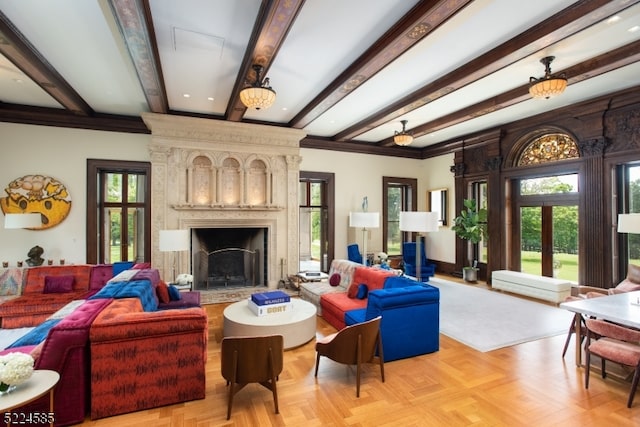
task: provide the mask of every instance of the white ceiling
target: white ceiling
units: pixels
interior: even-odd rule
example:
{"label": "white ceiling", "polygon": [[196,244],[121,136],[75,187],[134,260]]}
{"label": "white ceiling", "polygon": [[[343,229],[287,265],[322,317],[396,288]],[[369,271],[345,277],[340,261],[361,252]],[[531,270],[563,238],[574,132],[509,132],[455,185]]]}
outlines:
{"label": "white ceiling", "polygon": [[[640,85],[640,58],[627,59],[628,64],[603,73],[592,72],[611,51],[640,41],[640,2],[636,0],[602,1],[538,0],[534,1],[476,0],[469,3],[405,52],[302,127],[311,138],[333,140],[342,132],[361,123],[362,127],[350,139],[382,147],[401,126],[400,120],[407,119],[409,130],[433,123],[448,115],[456,117],[463,108],[482,109],[457,119],[439,130],[418,129],[416,141],[407,150],[451,140],[515,120]],[[155,0],[136,2],[129,0],[0,0],[4,29],[20,35],[37,55],[90,107],[89,119],[93,115],[139,116],[141,112],[152,111],[130,52],[132,39],[123,37],[122,18],[117,18],[113,9],[126,9],[130,3],[148,3],[169,112],[226,119],[237,85],[242,83],[261,40],[254,32],[261,8],[289,4],[285,1],[235,0]],[[267,64],[267,76],[278,95],[275,104],[267,110],[246,110],[241,119],[298,127],[296,117],[315,100],[335,80],[374,45],[397,23],[418,4],[461,4],[465,1],[365,0],[293,0],[302,6]],[[58,112],[67,108],[54,99],[33,73],[0,54],[0,120],[13,121],[18,106],[44,107]],[[587,70],[578,76],[567,73],[569,86],[563,95],[547,100],[530,99],[525,88],[530,76],[540,77],[545,73],[540,58],[551,55],[556,57],[551,66],[554,74],[574,69]],[[416,108],[395,105],[424,87],[446,77],[464,72],[471,77],[456,90]],[[491,113],[475,105],[519,88],[521,100]],[[558,14],[546,24],[557,28],[510,51],[510,41],[536,31],[534,26]],[[473,63],[499,46],[508,53],[476,68]],[[373,118],[391,105],[399,107],[380,119]],[[276,29],[284,17],[276,14],[273,22]],[[590,4],[597,5],[588,13],[579,12]],[[558,24],[566,15],[577,21]],[[486,74],[483,67],[496,68]],[[572,34],[574,27],[586,27]]]}

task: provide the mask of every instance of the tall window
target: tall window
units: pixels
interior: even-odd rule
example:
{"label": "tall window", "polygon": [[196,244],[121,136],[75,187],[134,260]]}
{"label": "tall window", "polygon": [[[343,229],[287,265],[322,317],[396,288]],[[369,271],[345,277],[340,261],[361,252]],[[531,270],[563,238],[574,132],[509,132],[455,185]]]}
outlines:
{"label": "tall window", "polygon": [[410,240],[408,234],[410,233],[401,232],[399,228],[400,211],[415,211],[417,207],[417,179],[403,178],[383,177],[383,251],[390,256],[397,256],[402,254],[402,242]]}
{"label": "tall window", "polygon": [[[619,198],[618,212],[623,213],[640,213],[640,164],[625,164],[618,167]],[[619,233],[620,245],[620,266],[621,277],[627,274],[627,264],[640,265],[640,234],[635,234]]]}
{"label": "tall window", "polygon": [[330,238],[335,233],[335,209],[334,205],[335,193],[335,177],[333,173],[328,173],[301,171],[299,183],[299,246],[300,252],[299,271],[322,271],[327,272],[334,257],[334,239]]}
{"label": "tall window", "polygon": [[[575,165],[560,166],[549,168],[549,164],[564,162],[579,158],[579,152],[577,144],[572,136],[564,133],[548,133],[537,137],[528,143],[518,158],[516,166],[529,166],[543,165],[547,167],[538,171],[528,168],[530,176],[522,176],[512,181],[512,222],[513,250],[508,253],[510,268],[533,274],[559,278],[575,282],[579,282],[579,256],[578,252],[579,226],[579,177]],[[519,252],[516,247],[519,243]]]}
{"label": "tall window", "polygon": [[[488,189],[487,182],[482,181],[480,182],[474,182],[471,186],[471,198],[475,200],[477,209],[488,209],[488,195],[487,197]],[[475,254],[473,259],[477,259],[482,263],[487,263],[488,259],[488,252],[487,241],[483,239],[474,249]]]}
{"label": "tall window", "polygon": [[111,263],[121,261],[141,262],[150,260],[150,164],[141,162],[111,161],[90,159],[87,163],[87,263]]}

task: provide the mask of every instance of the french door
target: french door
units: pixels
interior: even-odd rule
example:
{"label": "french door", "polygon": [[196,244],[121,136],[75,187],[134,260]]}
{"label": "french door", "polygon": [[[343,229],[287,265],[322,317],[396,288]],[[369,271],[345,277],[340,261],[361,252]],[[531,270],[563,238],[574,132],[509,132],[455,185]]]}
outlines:
{"label": "french door", "polygon": [[320,271],[327,272],[334,255],[333,239],[329,238],[334,234],[334,175],[330,173],[306,172],[301,172],[299,184],[299,271]]}
{"label": "french door", "polygon": [[533,180],[520,180],[513,221],[515,226],[513,230],[521,249],[511,254],[510,268],[532,274],[559,278],[575,282],[579,280],[578,231],[579,210],[578,206],[577,175],[547,177]]}

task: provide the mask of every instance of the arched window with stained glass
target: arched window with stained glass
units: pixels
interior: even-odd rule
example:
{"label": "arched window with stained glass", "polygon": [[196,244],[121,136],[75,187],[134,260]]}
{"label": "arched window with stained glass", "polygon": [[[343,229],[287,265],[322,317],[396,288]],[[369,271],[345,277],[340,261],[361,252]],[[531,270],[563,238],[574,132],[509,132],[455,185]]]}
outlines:
{"label": "arched window with stained glass", "polygon": [[521,154],[517,162],[517,166],[525,166],[571,159],[578,158],[579,156],[578,146],[574,139],[569,135],[560,133],[551,133],[538,137],[528,144]]}

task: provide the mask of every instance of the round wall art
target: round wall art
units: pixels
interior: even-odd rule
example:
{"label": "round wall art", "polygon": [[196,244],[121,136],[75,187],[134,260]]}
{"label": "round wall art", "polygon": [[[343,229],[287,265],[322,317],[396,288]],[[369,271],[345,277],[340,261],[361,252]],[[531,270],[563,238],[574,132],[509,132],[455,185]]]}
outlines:
{"label": "round wall art", "polygon": [[7,196],[0,199],[0,207],[4,214],[12,213],[39,213],[41,216],[42,226],[33,229],[38,230],[50,228],[62,222],[67,216],[71,207],[71,198],[65,186],[55,178],[49,177],[42,175],[27,175],[11,181],[5,189]]}

